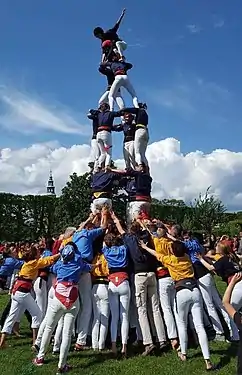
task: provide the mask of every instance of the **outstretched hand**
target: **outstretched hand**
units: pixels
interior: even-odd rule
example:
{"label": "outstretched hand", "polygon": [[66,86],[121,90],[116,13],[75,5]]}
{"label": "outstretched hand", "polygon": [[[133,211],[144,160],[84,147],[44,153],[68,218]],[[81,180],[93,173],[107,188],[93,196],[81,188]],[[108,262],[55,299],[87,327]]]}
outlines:
{"label": "outstretched hand", "polygon": [[126,11],[126,8],[124,8],[122,12],[122,15],[125,15]]}

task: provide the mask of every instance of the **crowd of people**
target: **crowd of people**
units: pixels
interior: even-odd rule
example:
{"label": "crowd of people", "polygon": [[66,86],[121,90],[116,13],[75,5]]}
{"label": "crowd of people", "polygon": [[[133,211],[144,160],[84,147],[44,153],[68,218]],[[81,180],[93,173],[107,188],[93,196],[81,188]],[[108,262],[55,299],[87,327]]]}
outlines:
{"label": "crowd of people", "polygon": [[[58,240],[43,240],[37,243],[7,244],[2,245],[0,260],[0,288],[9,290],[10,298],[2,314],[0,322],[1,328],[0,348],[4,349],[8,335],[13,333],[18,336],[23,314],[27,315],[33,334],[32,348],[37,354],[33,361],[34,366],[42,366],[52,338],[54,334],[53,354],[59,356],[57,375],[71,370],[66,361],[73,337],[77,340],[73,350],[78,351],[89,350],[102,351],[107,349],[109,335],[113,357],[121,356],[125,358],[129,355],[128,344],[137,345],[143,347],[142,356],[148,356],[157,350],[163,352],[171,347],[182,362],[187,360],[189,337],[188,332],[201,349],[207,371],[218,370],[217,366],[210,359],[209,341],[212,332],[216,341],[241,341],[241,317],[239,312],[242,307],[242,277],[238,247],[225,236],[217,241],[211,239],[205,242],[182,228],[179,224],[167,225],[157,218],[150,219],[151,193],[152,180],[146,154],[149,139],[147,105],[139,102],[126,72],[133,66],[126,62],[124,55],[127,45],[116,33],[124,16],[124,11],[113,28],[105,32],[99,27],[94,29],[94,34],[102,42],[102,58],[99,71],[107,77],[108,88],[99,101],[99,109],[89,111],[88,117],[93,121],[93,133],[90,158],[92,198],[89,218],[78,227],[68,227]],[[125,170],[112,169],[112,131],[124,132],[123,146]],[[112,210],[112,192],[120,189],[127,198],[127,218],[118,218]],[[228,285],[222,301],[214,280],[215,273]],[[121,93],[123,86],[131,94],[134,108],[126,108]],[[242,374],[242,368],[239,355],[238,374]],[[122,123],[114,125],[114,119],[120,117]],[[119,107],[118,111],[114,111],[115,102]],[[121,353],[118,345],[120,341]]]}
{"label": "crowd of people", "polygon": [[[205,250],[204,243],[177,224],[169,226],[158,220],[138,218],[128,225],[107,208],[103,207],[100,214],[91,214],[78,228],[68,227],[58,240],[43,240],[39,243],[24,243],[18,246],[9,244],[2,245],[0,273],[1,290],[8,289],[11,297],[1,316],[1,331],[0,348],[5,348],[7,335],[14,333],[18,336],[22,315],[26,314],[33,332],[32,349],[38,353],[33,362],[36,366],[42,366],[53,333],[54,337],[53,354],[59,354],[58,373],[68,372],[67,356],[71,345],[72,338],[76,337],[74,351],[93,350],[102,351],[108,348],[108,333],[110,333],[112,356],[128,357],[128,342],[143,347],[142,357],[149,355],[158,349],[161,353],[171,347],[182,361],[187,361],[188,333],[200,345],[206,368],[209,372],[218,368],[210,360],[209,341],[212,332],[216,341],[240,341],[241,318],[239,312],[242,306],[242,275],[240,265],[240,256],[235,253],[229,245],[228,239],[223,237],[215,243],[215,247]],[[214,280],[215,273],[229,286],[222,301]],[[121,342],[121,353],[118,353],[117,342]],[[224,332],[224,323],[227,327]]]}

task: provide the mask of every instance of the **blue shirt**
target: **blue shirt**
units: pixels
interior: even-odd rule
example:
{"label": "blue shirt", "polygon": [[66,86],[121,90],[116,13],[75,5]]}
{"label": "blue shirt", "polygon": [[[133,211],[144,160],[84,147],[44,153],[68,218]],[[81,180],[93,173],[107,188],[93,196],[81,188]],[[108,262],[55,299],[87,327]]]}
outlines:
{"label": "blue shirt", "polygon": [[[48,257],[53,255],[51,251],[47,249],[45,249],[42,254],[41,257],[42,258]],[[47,267],[43,269],[49,271],[50,269],[50,267]]]}
{"label": "blue shirt", "polygon": [[84,262],[79,254],[75,254],[75,258],[70,261],[66,263],[63,263],[63,261],[59,259],[52,267],[52,271],[55,275],[56,273],[56,278],[58,282],[65,281],[67,282],[78,283],[80,278],[81,273],[90,271],[92,267],[90,264]]}
{"label": "blue shirt", "polygon": [[107,172],[101,171],[93,174],[91,184],[92,192],[103,192],[110,193],[112,192],[113,184],[114,181],[119,179],[119,176],[116,174],[112,172]]}
{"label": "blue shirt", "polygon": [[88,230],[84,229],[80,231],[75,232],[73,236],[72,241],[77,245],[78,251],[81,256],[83,260],[85,260],[89,262],[92,262],[93,258],[93,241],[99,236],[103,234],[103,229],[99,228],[95,229]]}
{"label": "blue shirt", "polygon": [[199,259],[195,257],[195,254],[198,253],[204,253],[203,248],[200,243],[199,243],[197,239],[193,238],[185,241],[183,241],[183,242],[186,248],[188,254],[190,258],[192,263],[201,263]]}
{"label": "blue shirt", "polygon": [[127,250],[126,246],[122,245],[123,246],[113,246],[109,248],[110,247],[104,246],[102,250],[102,251],[106,260],[108,264],[108,268],[110,269],[115,268],[126,268],[128,265]]}
{"label": "blue shirt", "polygon": [[10,277],[13,273],[15,269],[20,269],[22,266],[24,262],[25,261],[14,259],[16,258],[8,257],[4,259],[2,264],[0,267],[0,277]]}

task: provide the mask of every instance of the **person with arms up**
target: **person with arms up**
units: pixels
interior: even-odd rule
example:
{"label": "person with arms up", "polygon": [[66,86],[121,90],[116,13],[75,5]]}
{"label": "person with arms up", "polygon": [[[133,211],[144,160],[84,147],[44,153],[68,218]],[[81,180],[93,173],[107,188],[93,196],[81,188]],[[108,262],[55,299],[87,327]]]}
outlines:
{"label": "person with arms up", "polygon": [[107,53],[103,53],[102,59],[102,63],[106,57],[107,58],[108,58],[108,54],[112,52],[113,49],[115,51],[114,52],[119,54],[119,59],[124,59],[124,55],[123,53],[127,48],[127,43],[120,39],[117,33],[119,29],[121,23],[124,17],[126,10],[124,8],[120,17],[116,23],[113,28],[109,29],[105,32],[101,27],[96,27],[93,32],[95,37],[101,40],[103,50],[107,50],[109,52]]}
{"label": "person with arms up", "polygon": [[142,248],[157,258],[168,270],[175,283],[176,295],[177,323],[178,332],[180,344],[180,349],[178,352],[178,356],[181,361],[186,361],[187,357],[188,337],[187,333],[188,323],[188,317],[189,311],[191,312],[195,328],[198,336],[199,342],[203,355],[207,372],[217,369],[217,367],[213,365],[210,359],[210,354],[208,340],[203,322],[203,306],[202,297],[195,278],[192,264],[189,257],[186,253],[186,249],[183,243],[179,241],[174,241],[171,245],[171,253],[168,255],[163,255],[148,247],[144,242],[140,242]]}

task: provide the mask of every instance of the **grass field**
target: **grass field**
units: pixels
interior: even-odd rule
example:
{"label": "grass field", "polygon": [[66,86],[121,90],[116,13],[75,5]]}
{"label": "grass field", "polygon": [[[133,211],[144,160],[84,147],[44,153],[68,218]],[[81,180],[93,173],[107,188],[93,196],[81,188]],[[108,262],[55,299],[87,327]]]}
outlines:
{"label": "grass field", "polygon": [[[171,375],[201,375],[206,373],[200,349],[190,349],[188,353],[188,361],[185,363],[181,363],[173,352],[169,352],[162,355],[143,358],[138,355],[128,359],[118,360],[111,359],[109,351],[101,354],[91,351],[80,353],[71,352],[69,358],[69,364],[73,366],[73,370],[69,373],[75,375],[79,374],[92,375],[115,375],[119,373],[122,375],[135,375],[133,374],[146,375],[162,374]],[[57,367],[57,359],[52,357],[51,352],[46,358],[46,363],[43,367],[37,368],[32,365],[31,340],[29,336],[29,330],[25,322],[23,322],[21,332],[27,337],[18,339],[14,337],[7,340],[11,346],[9,348],[0,350],[0,375],[26,375],[43,374],[48,375],[55,374]],[[221,363],[221,369],[217,372],[222,375],[236,375],[236,359],[237,347],[233,345],[225,343],[210,343],[212,359],[215,363]],[[0,295],[0,312],[7,301],[8,296]],[[218,287],[222,293],[224,285],[218,282]]]}

